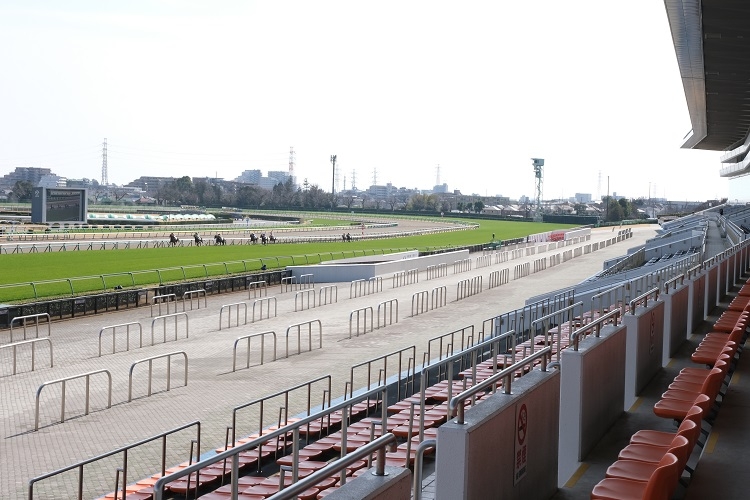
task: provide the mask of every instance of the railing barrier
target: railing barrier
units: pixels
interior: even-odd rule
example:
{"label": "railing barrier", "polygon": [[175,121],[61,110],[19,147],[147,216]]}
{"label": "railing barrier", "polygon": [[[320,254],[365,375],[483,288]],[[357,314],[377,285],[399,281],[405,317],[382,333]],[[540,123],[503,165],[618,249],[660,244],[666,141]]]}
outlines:
{"label": "railing barrier", "polygon": [[41,319],[46,319],[47,329],[47,337],[51,337],[51,322],[50,315],[46,313],[39,314],[35,314],[15,317],[11,320],[9,327],[10,331],[10,342],[13,343],[13,334],[14,330],[13,325],[16,323],[20,323],[23,328],[23,340],[27,340],[27,321],[33,320],[35,334],[35,338],[39,338],[39,323]]}
{"label": "railing barrier", "polygon": [[166,387],[166,391],[170,391],[171,387],[171,367],[172,357],[178,355],[182,355],[184,359],[184,386],[187,386],[188,380],[188,357],[185,351],[176,351],[174,352],[168,353],[143,359],[133,362],[129,369],[128,384],[128,402],[132,402],[133,375],[135,367],[142,363],[148,363],[148,384],[147,397],[152,396],[153,365],[152,361],[167,358],[166,373],[167,384]]}
{"label": "railing barrier", "polygon": [[[373,306],[368,306],[366,307],[354,310],[350,313],[349,320],[349,339],[352,339],[353,327],[356,314],[356,330],[354,330],[355,336],[359,336],[360,334],[365,334],[373,331]],[[369,316],[370,323],[368,330],[367,320]],[[359,329],[361,325],[363,329]]]}
{"label": "railing barrier", "polygon": [[411,308],[411,316],[413,317],[418,315],[429,311],[429,304],[428,302],[429,292],[426,290],[416,292],[412,295]]}
{"label": "railing barrier", "polygon": [[207,307],[207,298],[205,289],[198,289],[184,292],[182,299],[183,311],[186,311],[186,305],[189,300],[190,306],[190,310],[193,310],[193,304],[196,299],[197,301],[197,309],[201,309],[201,298],[203,298],[203,303],[204,307]]}
{"label": "railing barrier", "polygon": [[[102,357],[102,337],[105,331],[111,330],[112,336],[112,354],[116,353],[116,338],[117,328],[126,328],[126,351],[130,351],[130,327],[137,325],[139,337],[139,348],[143,348],[143,332],[142,325],[138,322],[132,322],[128,323],[120,324],[102,327],[99,332],[98,339],[99,348],[97,356]],[[153,337],[153,328],[152,330],[152,339]]]}
{"label": "railing barrier", "polygon": [[151,345],[153,346],[155,342],[154,338],[155,332],[155,325],[157,321],[162,321],[163,329],[163,342],[167,343],[166,332],[166,323],[169,318],[174,318],[174,341],[178,340],[178,334],[179,318],[184,316],[185,322],[185,338],[189,338],[189,319],[186,312],[177,312],[175,313],[154,317],[151,323]]}
{"label": "railing barrier", "polygon": [[321,306],[339,302],[338,301],[338,289],[337,285],[331,285],[325,286],[319,288],[318,300],[318,304]]}
{"label": "railing barrier", "polygon": [[151,307],[150,312],[150,316],[154,316],[154,306],[158,306],[158,316],[162,316],[162,304],[165,304],[166,310],[166,314],[170,314],[170,303],[175,303],[174,312],[176,312],[176,294],[164,294],[162,295],[156,295],[152,297]]}
{"label": "railing barrier", "polygon": [[261,344],[260,359],[260,365],[264,365],[265,342],[265,338],[267,335],[271,335],[273,340],[273,361],[277,360],[277,337],[275,331],[267,331],[265,332],[257,333],[243,336],[236,339],[233,348],[233,364],[232,371],[236,372],[237,351],[238,343],[242,340],[247,340],[247,347],[246,368],[250,368],[251,342],[252,338],[260,337]]}
{"label": "railing barrier", "polygon": [[412,499],[415,500],[421,500],[422,491],[423,461],[424,455],[427,450],[435,449],[437,454],[437,441],[434,439],[426,439],[419,443],[416,452],[414,471]]}
{"label": "railing barrier", "polygon": [[457,283],[456,301],[461,300],[477,294],[482,292],[483,286],[483,276],[475,276],[475,277],[467,279],[461,281]]}
{"label": "railing barrier", "polygon": [[383,320],[382,328],[398,322],[398,299],[392,299],[390,300],[384,301],[378,304],[377,309],[377,329],[381,328],[381,317]]}
{"label": "railing barrier", "polygon": [[447,286],[444,285],[436,287],[431,290],[431,301],[430,308],[435,309],[447,305]]}
{"label": "railing barrier", "polygon": [[601,329],[604,325],[611,321],[615,327],[617,325],[617,321],[621,313],[620,309],[616,309],[601,316],[595,320],[570,333],[570,342],[573,346],[573,351],[578,351],[579,343],[581,337],[585,337],[586,332],[593,332],[596,338],[600,337]]}
{"label": "railing barrier", "polygon": [[454,261],[453,266],[453,271],[455,275],[462,272],[466,272],[471,270],[472,262],[470,258]]}
{"label": "railing barrier", "polygon": [[316,307],[316,294],[314,289],[310,288],[311,289],[300,290],[295,293],[294,302],[294,311],[296,312]]}
{"label": "railing barrier", "polygon": [[629,302],[631,314],[636,315],[636,306],[642,303],[643,307],[648,307],[648,297],[653,295],[654,301],[658,301],[660,288],[656,287],[636,297]]}
{"label": "railing barrier", "polygon": [[299,289],[309,289],[315,287],[314,274],[303,274],[299,276],[298,285],[299,283]]}
{"label": "railing barrier", "polygon": [[431,265],[426,268],[426,279],[428,280],[448,276],[448,267],[447,263],[439,263],[441,264]]}
{"label": "railing barrier", "polygon": [[249,281],[254,278],[247,278],[248,299],[255,298],[259,296],[266,297],[268,292],[268,286],[266,281]]}
{"label": "railing barrier", "polygon": [[501,286],[509,282],[509,269],[505,267],[505,269],[494,271],[489,275],[489,284],[488,289],[490,289]]}
{"label": "railing barrier", "polygon": [[293,329],[296,329],[297,339],[297,354],[301,354],[301,336],[302,328],[306,326],[308,330],[308,338],[309,342],[308,347],[308,352],[312,351],[312,337],[313,325],[317,324],[318,328],[319,348],[322,349],[322,324],[319,319],[315,319],[309,321],[292,325],[287,328],[285,336],[286,338],[286,349],[285,358],[289,358],[289,337]]}
{"label": "railing barrier", "polygon": [[[277,316],[277,301],[276,297],[272,296],[273,297],[266,297],[254,300],[252,310],[252,322],[256,322],[256,307],[258,307],[259,316],[257,320],[267,319]],[[266,307],[266,311],[265,318],[263,313],[264,309],[264,303]],[[273,303],[273,316],[271,316],[271,306]]]}
{"label": "railing barrier", "polygon": [[35,403],[35,425],[34,430],[38,432],[39,424],[40,395],[44,387],[54,384],[61,384],[61,405],[60,422],[65,422],[66,386],[66,382],[81,378],[85,378],[85,415],[89,415],[90,403],[90,377],[97,374],[104,373],[108,376],[108,399],[107,408],[111,408],[112,392],[112,377],[110,372],[105,369],[101,369],[64,378],[45,382],[39,386],[36,392]]}
{"label": "railing barrier", "polygon": [[46,342],[49,344],[50,360],[50,368],[53,367],[53,351],[51,339],[48,337],[30,339],[0,346],[0,350],[7,349],[12,349],[12,375],[17,375],[17,348],[23,345],[31,345],[31,371],[35,371],[35,345],[40,342]]}
{"label": "railing barrier", "polygon": [[419,282],[419,269],[411,269],[394,273],[392,277],[392,288],[395,288],[412,284]]}
{"label": "railing barrier", "polygon": [[239,327],[240,325],[240,310],[242,309],[244,313],[244,320],[242,324],[246,325],[248,321],[248,316],[247,303],[243,302],[237,302],[239,303],[226,304],[221,306],[219,318],[219,330],[223,329],[222,328],[223,322],[222,318],[225,310],[227,311],[228,321],[227,328],[231,328],[232,326],[231,320],[233,307],[236,311],[236,326]]}
{"label": "railing barrier", "polygon": [[294,291],[298,289],[298,284],[296,276],[291,276],[287,277],[282,277],[280,285],[280,293],[284,293],[288,291]]}

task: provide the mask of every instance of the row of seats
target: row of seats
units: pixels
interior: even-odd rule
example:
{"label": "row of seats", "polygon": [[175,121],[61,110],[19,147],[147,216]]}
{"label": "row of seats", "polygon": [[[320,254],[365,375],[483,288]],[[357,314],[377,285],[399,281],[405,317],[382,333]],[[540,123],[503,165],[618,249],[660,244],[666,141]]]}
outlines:
{"label": "row of seats", "polygon": [[[630,442],[618,455],[618,460],[607,469],[604,479],[592,489],[591,498],[601,500],[645,499],[670,499],[680,484],[686,485],[694,469],[687,464],[696,445],[703,447],[702,436],[708,435],[703,429],[704,421],[710,426],[717,413],[723,397],[722,387],[728,384],[741,347],[745,340],[750,314],[750,285],[746,284],[727,309],[714,324],[691,355],[692,362],[705,366],[700,368],[688,367],[681,370],[654,406],[653,411],[659,417],[673,419],[679,424],[675,433],[647,430],[638,431],[631,437]],[[688,478],[682,478],[686,471]]]}

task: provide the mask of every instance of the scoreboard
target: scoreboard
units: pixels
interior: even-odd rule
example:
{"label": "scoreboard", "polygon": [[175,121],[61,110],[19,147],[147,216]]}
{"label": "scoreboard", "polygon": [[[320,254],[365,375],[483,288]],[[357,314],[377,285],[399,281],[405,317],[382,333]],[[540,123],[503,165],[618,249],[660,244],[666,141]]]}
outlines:
{"label": "scoreboard", "polygon": [[35,187],[32,193],[32,223],[45,223],[65,222],[86,223],[88,210],[86,189],[72,188],[57,188]]}

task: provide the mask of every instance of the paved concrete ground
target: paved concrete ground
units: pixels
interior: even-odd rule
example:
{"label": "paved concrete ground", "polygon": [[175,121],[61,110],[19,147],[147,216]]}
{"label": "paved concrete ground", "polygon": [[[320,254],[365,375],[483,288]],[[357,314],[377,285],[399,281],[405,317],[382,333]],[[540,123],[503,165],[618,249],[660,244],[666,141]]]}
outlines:
{"label": "paved concrete ground", "polygon": [[[479,331],[483,320],[522,306],[526,297],[572,285],[600,271],[602,261],[616,256],[654,236],[654,226],[633,227],[634,238],[460,301],[455,302],[456,282],[541,257],[536,255],[456,275],[450,269],[447,277],[426,281],[423,272],[418,284],[392,289],[390,277],[384,277],[383,292],[349,300],[349,283],[339,284],[338,303],[294,313],[293,293],[281,294],[278,286],[268,292],[278,298],[278,317],[219,331],[219,310],[222,305],[249,299],[246,293],[208,297],[208,307],[190,311],[190,336],[185,340],[183,331],[178,332],[179,340],[150,345],[151,316],[146,308],[53,323],[54,368],[49,368],[45,348],[40,348],[36,358],[37,370],[29,373],[28,359],[19,353],[19,374],[11,376],[8,352],[0,353],[0,419],[3,428],[0,443],[0,498],[24,498],[30,478],[97,455],[196,420],[201,420],[202,451],[223,445],[232,407],[323,375],[331,374],[334,398],[342,395],[352,365],[415,344],[419,364],[428,339],[472,324]],[[232,373],[232,346],[236,337],[272,329],[282,338],[288,326],[318,318],[323,326],[323,348],[267,363],[244,368]],[[91,414],[83,415],[84,386],[81,381],[68,383],[65,422],[60,424],[60,385],[45,387],[40,400],[40,430],[34,433],[35,392],[44,382],[101,369],[109,370],[113,378],[112,407],[106,410],[106,384],[100,374],[91,378]],[[349,311],[397,298],[400,306],[398,323],[349,340]],[[146,365],[138,365],[134,373],[134,401],[128,403],[128,372],[134,361],[175,351],[185,351],[189,359],[189,379],[187,387],[182,387],[182,364],[176,361],[172,368],[172,391],[165,392],[164,363],[154,362],[154,395],[146,397]],[[98,332],[105,326],[138,321],[144,326],[145,347],[98,357]],[[85,469],[85,499],[113,490],[119,457]],[[450,302],[444,307],[413,318],[409,316],[412,293],[445,284]],[[160,454],[159,446],[149,446],[129,454],[129,482],[156,472]],[[41,483],[38,498],[71,498],[76,475],[70,474],[60,480]],[[195,434],[185,431],[169,440],[168,465],[186,460],[188,441]],[[615,233],[609,229],[593,231],[592,242],[611,238]],[[290,414],[304,411],[306,404],[301,397],[291,403]],[[238,435],[254,432],[246,421],[244,430],[238,426]],[[8,331],[1,331],[0,345],[9,342]],[[103,345],[106,353],[111,349],[111,340]],[[563,249],[541,254],[546,257]]]}

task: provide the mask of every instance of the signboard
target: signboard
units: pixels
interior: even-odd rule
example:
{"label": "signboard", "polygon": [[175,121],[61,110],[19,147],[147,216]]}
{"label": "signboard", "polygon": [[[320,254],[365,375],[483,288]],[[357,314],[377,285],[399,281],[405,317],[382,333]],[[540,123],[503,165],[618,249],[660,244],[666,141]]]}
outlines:
{"label": "signboard", "polygon": [[32,223],[48,223],[63,222],[86,223],[88,211],[86,189],[72,188],[57,188],[35,187],[32,193]]}
{"label": "signboard", "polygon": [[528,431],[528,410],[526,404],[516,405],[516,426],[515,447],[514,485],[518,483],[526,474],[527,469]]}

